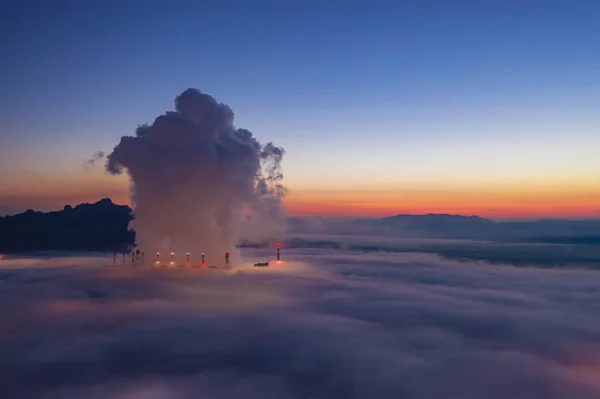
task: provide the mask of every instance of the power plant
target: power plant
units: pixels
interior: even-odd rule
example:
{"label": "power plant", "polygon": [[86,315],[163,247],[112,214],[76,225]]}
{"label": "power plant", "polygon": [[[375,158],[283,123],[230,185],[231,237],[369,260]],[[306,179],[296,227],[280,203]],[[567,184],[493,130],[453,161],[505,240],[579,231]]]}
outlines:
{"label": "power plant", "polygon": [[[205,253],[201,253],[200,261],[199,265],[194,265],[191,252],[186,252],[185,257],[185,261],[178,265],[175,252],[170,252],[169,262],[161,262],[161,253],[156,251],[155,264],[156,267],[165,267],[179,265],[179,267],[189,266],[192,267],[206,267],[206,257]],[[144,266],[145,257],[143,251],[142,253],[139,249],[131,252],[131,266]],[[276,258],[278,264],[281,260],[281,243],[276,243]],[[224,268],[230,268],[230,253],[226,252],[224,255]],[[269,267],[269,259],[265,262],[259,262],[254,264],[255,267]],[[117,266],[117,259],[116,261],[117,252],[113,252],[113,266]],[[123,252],[122,262],[121,266],[125,266],[125,252]],[[209,268],[217,268],[217,265],[210,265]]]}
{"label": "power plant", "polygon": [[[198,264],[194,264],[191,252],[185,252],[185,261],[181,262],[177,262],[177,257],[175,253],[171,251],[170,255],[169,266],[176,266],[182,267],[186,266],[195,267],[202,267],[206,266],[206,257],[205,252],[201,254],[199,266]],[[157,251],[155,265],[161,267],[165,267],[168,265],[161,263],[160,256],[160,252]],[[227,268],[230,264],[230,256],[228,251],[224,257],[224,264]],[[215,268],[216,266],[211,265],[210,268]]]}
{"label": "power plant", "polygon": [[[280,255],[281,244],[277,242],[276,247],[276,257],[277,263],[280,263],[281,260]],[[269,265],[269,260],[265,261],[267,262],[258,262],[254,264],[254,267],[268,267]]]}

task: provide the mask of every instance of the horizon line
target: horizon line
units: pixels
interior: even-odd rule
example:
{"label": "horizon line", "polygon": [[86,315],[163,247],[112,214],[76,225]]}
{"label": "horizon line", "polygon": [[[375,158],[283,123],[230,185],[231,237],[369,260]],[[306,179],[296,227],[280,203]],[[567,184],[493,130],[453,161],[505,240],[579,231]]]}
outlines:
{"label": "horizon line", "polygon": [[[488,217],[475,214],[439,212],[411,213],[403,212],[378,215],[360,214],[338,214],[299,212],[286,212],[286,217],[297,218],[318,218],[341,219],[379,219],[398,216],[416,216],[439,215],[469,217],[476,217],[493,221],[505,222],[512,221],[529,221],[552,220],[566,220],[573,221],[600,220],[600,215],[580,216],[558,216],[536,217],[529,217],[525,216],[521,217],[508,216]],[[107,199],[113,204],[119,206],[127,206],[134,211],[130,204],[120,204],[115,202],[109,197],[104,197],[92,202],[82,202],[76,205],[66,204],[60,208],[56,208],[44,211],[38,210],[32,208],[16,213],[0,215],[0,217],[8,217],[22,214],[30,210],[43,213],[58,212],[63,210],[68,206],[73,207],[86,204],[92,205]]]}

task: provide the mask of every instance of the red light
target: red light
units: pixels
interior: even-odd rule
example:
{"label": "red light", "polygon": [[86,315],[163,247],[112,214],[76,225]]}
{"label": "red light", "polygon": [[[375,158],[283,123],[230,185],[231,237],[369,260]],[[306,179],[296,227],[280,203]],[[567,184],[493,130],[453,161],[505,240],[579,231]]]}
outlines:
{"label": "red light", "polygon": [[276,246],[279,247],[282,245],[279,243],[277,243]]}

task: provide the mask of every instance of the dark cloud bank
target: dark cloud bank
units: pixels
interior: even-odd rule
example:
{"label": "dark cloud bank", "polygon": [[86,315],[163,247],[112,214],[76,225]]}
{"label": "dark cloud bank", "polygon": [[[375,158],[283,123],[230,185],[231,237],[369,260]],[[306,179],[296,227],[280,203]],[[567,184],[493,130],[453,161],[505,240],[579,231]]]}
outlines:
{"label": "dark cloud bank", "polygon": [[87,263],[87,267],[63,265],[60,261],[44,261],[35,267],[15,268],[5,259],[0,274],[0,398],[113,398],[117,399],[208,398],[533,398],[600,398],[600,279],[594,270],[555,270],[478,265],[444,260],[433,255],[403,254],[357,255],[334,250],[296,250],[295,261],[272,269],[240,269],[229,272],[214,270],[114,268],[73,259],[69,263]]}

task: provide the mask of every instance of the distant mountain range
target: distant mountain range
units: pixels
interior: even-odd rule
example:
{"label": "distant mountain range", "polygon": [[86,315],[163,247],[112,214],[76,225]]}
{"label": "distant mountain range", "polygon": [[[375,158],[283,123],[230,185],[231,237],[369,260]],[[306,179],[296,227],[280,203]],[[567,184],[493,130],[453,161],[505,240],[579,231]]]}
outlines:
{"label": "distant mountain range", "polygon": [[[362,219],[340,219],[321,217],[288,218],[288,230],[289,234],[310,234],[371,235],[393,237],[419,238],[462,239],[580,244],[600,244],[600,220],[552,220],[497,222],[479,217],[441,214],[411,215],[402,214],[390,217]],[[63,250],[70,251],[125,251],[135,246],[135,232],[128,229],[128,224],[134,218],[132,208],[114,204],[108,197],[92,204],[82,204],[73,208],[67,205],[63,210],[45,213],[31,210],[12,216],[0,217],[0,252],[17,252]]]}
{"label": "distant mountain range", "polygon": [[394,216],[381,218],[336,220],[325,218],[292,218],[288,220],[289,231],[297,233],[350,234],[372,235],[413,238],[466,239],[487,240],[565,243],[579,243],[600,244],[600,220],[549,220],[497,222],[476,216],[467,216],[443,214],[409,215],[405,213]]}

